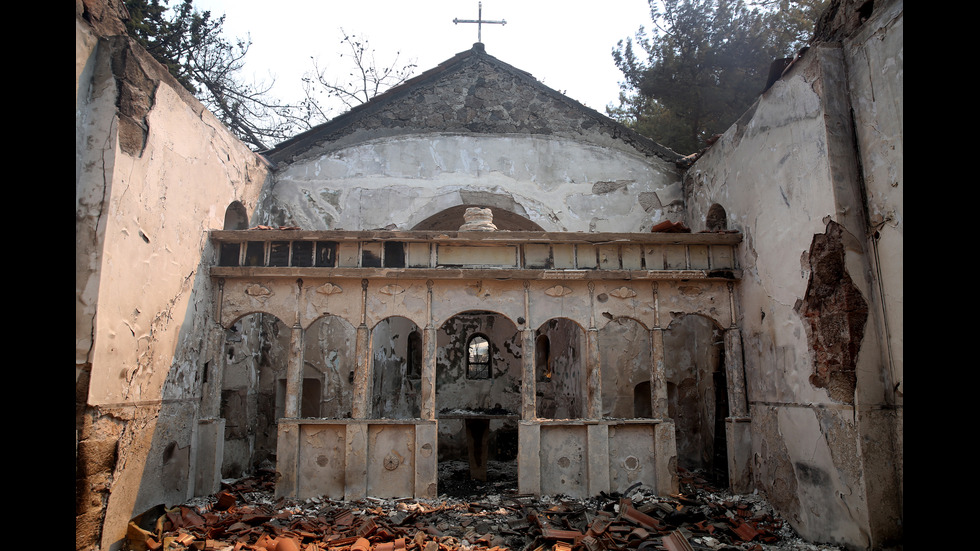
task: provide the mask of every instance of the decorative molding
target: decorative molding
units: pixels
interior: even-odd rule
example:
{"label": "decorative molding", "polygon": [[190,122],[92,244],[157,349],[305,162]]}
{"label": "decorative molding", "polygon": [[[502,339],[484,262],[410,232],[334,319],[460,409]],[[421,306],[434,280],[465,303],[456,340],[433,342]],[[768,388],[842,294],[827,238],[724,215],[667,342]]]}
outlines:
{"label": "decorative molding", "polygon": [[405,288],[395,284],[389,284],[379,289],[380,293],[391,296],[405,292]]}
{"label": "decorative molding", "polygon": [[630,288],[624,286],[611,291],[608,294],[614,297],[621,299],[631,298],[637,296],[636,292]]}
{"label": "decorative molding", "polygon": [[327,295],[338,294],[343,292],[343,289],[339,286],[338,286],[328,282],[316,288],[316,292],[320,294]]}
{"label": "decorative molding", "polygon": [[270,289],[260,284],[253,283],[246,286],[244,292],[248,295],[255,298],[264,299],[270,297],[273,293]]}
{"label": "decorative molding", "polygon": [[548,295],[554,297],[561,297],[566,296],[572,293],[572,289],[565,287],[561,285],[557,285],[544,291]]}

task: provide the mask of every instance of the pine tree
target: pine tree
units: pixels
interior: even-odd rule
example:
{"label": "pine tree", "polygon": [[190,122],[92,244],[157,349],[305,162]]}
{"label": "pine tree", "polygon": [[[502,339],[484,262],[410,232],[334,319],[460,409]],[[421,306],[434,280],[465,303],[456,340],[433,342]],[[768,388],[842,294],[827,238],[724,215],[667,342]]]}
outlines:
{"label": "pine tree", "polygon": [[742,0],[649,0],[654,31],[649,35],[642,26],[634,39],[621,40],[613,52],[614,61],[624,76],[619,107],[607,107],[608,114],[658,142],[679,152],[687,153],[701,150],[710,136],[724,131],[748,108],[765,86],[770,66],[775,59],[789,56],[807,40],[823,0],[762,0],[750,6]]}

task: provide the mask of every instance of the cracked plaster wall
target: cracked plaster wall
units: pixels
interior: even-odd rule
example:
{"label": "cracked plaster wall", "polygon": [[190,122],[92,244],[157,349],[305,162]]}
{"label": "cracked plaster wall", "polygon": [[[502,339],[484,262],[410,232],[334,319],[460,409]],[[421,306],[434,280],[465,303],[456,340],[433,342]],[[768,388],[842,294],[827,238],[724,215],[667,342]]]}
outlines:
{"label": "cracked plaster wall", "polygon": [[[884,350],[887,356],[888,375],[884,377],[893,392],[884,391],[883,401],[890,402],[894,411],[882,410],[878,422],[884,430],[895,430],[895,454],[886,449],[879,452],[890,458],[899,481],[904,479],[902,444],[904,389],[903,274],[904,226],[903,69],[904,63],[903,2],[875,7],[878,12],[859,32],[844,41],[845,60],[850,71],[848,82],[865,192],[868,222],[870,226],[869,245],[873,258],[872,268],[877,288],[875,307],[881,310],[880,328],[884,334]],[[889,516],[877,521],[886,526],[894,525],[895,520]],[[871,492],[888,485],[877,481],[871,485]],[[899,510],[903,501],[903,485],[899,482]],[[889,497],[873,495],[874,499],[885,500]],[[879,443],[871,440],[866,447],[875,446]]]}
{"label": "cracked plaster wall", "polygon": [[214,352],[206,348],[211,314],[211,282],[201,265],[214,255],[207,240],[207,229],[221,229],[226,206],[237,199],[253,211],[267,172],[259,160],[141,50],[132,48],[127,37],[99,35],[121,29],[95,25],[98,14],[76,3],[76,344],[77,446],[83,463],[76,493],[77,548],[118,549],[129,519],[152,505],[178,503],[193,494],[194,445],[204,366]]}
{"label": "cracked plaster wall", "polygon": [[[745,239],[738,258],[745,274],[739,288],[740,317],[753,439],[753,472],[757,485],[805,538],[839,543],[851,548],[875,548],[901,537],[901,392],[901,362],[890,361],[884,327],[890,329],[891,356],[901,358],[901,293],[901,1],[883,6],[864,34],[845,46],[815,45],[686,173],[687,223],[696,231],[705,228],[708,209],[717,202],[728,211],[728,228],[741,231]],[[855,382],[849,394],[839,388],[834,393],[814,384],[813,376],[825,362],[815,353],[805,317],[811,270],[810,248],[816,236],[831,235],[831,227],[839,227],[840,269],[853,280],[853,293],[871,305],[867,321],[842,345],[854,354]],[[863,61],[861,68],[850,72],[857,58]],[[861,325],[859,316],[846,318]]]}
{"label": "cracked plaster wall", "polygon": [[406,230],[446,208],[471,203],[506,209],[526,217],[549,231],[644,231],[669,217],[678,219],[682,199],[680,181],[670,165],[640,155],[555,136],[504,135],[485,136],[437,133],[378,138],[296,162],[277,171],[275,192],[266,208],[270,223],[294,225],[311,230],[340,229],[355,230],[384,228]]}

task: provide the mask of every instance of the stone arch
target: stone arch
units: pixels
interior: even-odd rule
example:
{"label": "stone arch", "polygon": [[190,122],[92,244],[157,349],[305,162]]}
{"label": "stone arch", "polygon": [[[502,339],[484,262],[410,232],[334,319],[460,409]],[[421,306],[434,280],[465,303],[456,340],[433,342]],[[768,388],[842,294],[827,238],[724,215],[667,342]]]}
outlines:
{"label": "stone arch", "polygon": [[[459,408],[478,410],[499,409],[515,413],[520,410],[520,394],[512,385],[520,385],[522,364],[521,339],[517,324],[507,316],[496,311],[476,310],[465,310],[454,314],[442,323],[437,331],[436,392],[436,410]],[[466,366],[468,354],[467,347],[473,336],[484,336],[489,343],[491,375],[486,379],[467,379]]]}
{"label": "stone arch", "polygon": [[246,230],[249,226],[248,214],[245,207],[241,202],[236,200],[229,204],[225,212],[223,226],[223,230]]}
{"label": "stone arch", "polygon": [[545,231],[541,226],[522,215],[499,207],[490,205],[463,204],[447,208],[426,218],[414,226],[411,230],[418,231],[458,231],[464,222],[463,216],[467,208],[478,207],[491,209],[493,214],[493,223],[500,231]]}
{"label": "stone arch", "polygon": [[668,400],[668,414],[676,424],[678,465],[690,470],[703,469],[719,483],[727,486],[727,446],[725,438],[725,419],[728,415],[727,386],[725,359],[724,328],[711,318],[700,314],[683,314],[675,317],[664,332],[665,366]]}
{"label": "stone arch", "polygon": [[611,319],[598,332],[598,338],[601,372],[602,418],[627,418],[648,417],[652,416],[652,397],[650,393],[651,380],[653,376],[652,361],[652,344],[650,332],[643,322],[631,317],[622,316]]}
{"label": "stone arch", "polygon": [[420,332],[419,326],[409,318],[398,316],[390,316],[377,322],[371,332],[371,361],[372,369],[371,418],[410,419],[421,417],[421,381],[408,376],[409,352],[408,348],[410,333]]}
{"label": "stone arch", "polygon": [[585,417],[586,411],[587,382],[585,353],[586,341],[585,329],[576,321],[569,318],[558,317],[547,320],[536,329],[536,339],[543,336],[548,339],[550,356],[548,367],[551,371],[546,378],[540,366],[536,365],[536,414],[538,418],[556,419],[579,418]]}
{"label": "stone arch", "polygon": [[304,413],[312,408],[306,404],[308,399],[313,399],[314,392],[308,388],[308,383],[312,384],[311,378],[317,380],[320,391],[317,401],[316,417],[329,418],[350,418],[352,414],[353,384],[356,362],[356,328],[344,318],[334,315],[327,314],[316,318],[304,332],[304,355],[303,406]]}
{"label": "stone arch", "polygon": [[225,327],[225,331],[220,416],[225,419],[225,434],[222,477],[238,477],[275,458],[277,442],[277,420],[283,415],[285,400],[285,380],[290,348],[291,328],[274,315],[263,312],[251,312],[239,316]]}
{"label": "stone arch", "polygon": [[727,213],[725,208],[718,203],[713,203],[709,208],[706,215],[706,221],[705,223],[707,231],[720,231],[727,230]]}
{"label": "stone arch", "polygon": [[[509,317],[496,311],[476,310],[464,310],[456,313],[440,325],[436,332],[436,409],[440,417],[438,439],[439,462],[465,462],[478,471],[470,470],[470,475],[478,479],[486,479],[486,465],[483,460],[505,462],[511,466],[517,457],[517,423],[521,406],[522,350],[522,333]],[[468,346],[474,336],[482,336],[488,340],[490,357],[489,368],[492,372],[489,378],[477,379],[467,377]]]}

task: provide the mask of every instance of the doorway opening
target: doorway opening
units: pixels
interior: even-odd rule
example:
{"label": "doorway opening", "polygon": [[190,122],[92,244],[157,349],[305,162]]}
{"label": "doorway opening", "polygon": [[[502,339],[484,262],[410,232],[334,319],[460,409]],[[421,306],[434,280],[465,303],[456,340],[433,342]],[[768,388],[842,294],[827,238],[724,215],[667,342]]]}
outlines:
{"label": "doorway opening", "polygon": [[439,494],[457,497],[503,493],[517,490],[517,437],[521,395],[520,391],[522,366],[521,335],[514,323],[502,314],[486,311],[467,311],[451,316],[436,333],[436,407],[438,420]]}

